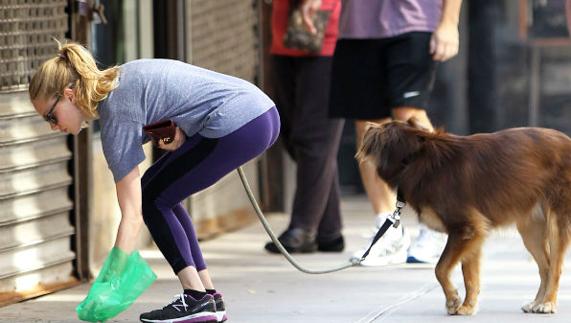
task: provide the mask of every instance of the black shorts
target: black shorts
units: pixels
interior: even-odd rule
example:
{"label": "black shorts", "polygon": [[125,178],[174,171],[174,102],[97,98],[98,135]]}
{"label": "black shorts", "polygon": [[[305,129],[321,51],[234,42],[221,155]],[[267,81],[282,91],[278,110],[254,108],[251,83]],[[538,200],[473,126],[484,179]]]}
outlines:
{"label": "black shorts", "polygon": [[330,117],[336,117],[354,119],[377,119],[390,117],[392,109],[396,107],[414,107],[426,110],[429,98],[434,82],[436,63],[429,52],[431,33],[427,32],[411,32],[399,36],[382,39],[341,39],[337,41],[333,62],[330,101]]}

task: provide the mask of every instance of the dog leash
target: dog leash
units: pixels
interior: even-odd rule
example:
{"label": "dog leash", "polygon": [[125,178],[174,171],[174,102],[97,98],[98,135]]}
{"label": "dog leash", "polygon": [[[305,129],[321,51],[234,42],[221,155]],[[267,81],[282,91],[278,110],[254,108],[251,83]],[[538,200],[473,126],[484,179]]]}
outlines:
{"label": "dog leash", "polygon": [[397,191],[397,199],[396,210],[387,219],[378,231],[373,239],[369,247],[360,259],[352,260],[345,264],[332,268],[320,270],[313,270],[302,267],[289,253],[283,246],[272,230],[256,200],[241,166],[237,170],[248,197],[263,227],[273,242],[290,264],[303,273],[312,274],[321,274],[330,273],[343,270],[351,267],[360,265],[365,259],[373,246],[385,233],[391,226],[396,228],[400,223],[401,208],[406,204],[402,201],[400,190]]}

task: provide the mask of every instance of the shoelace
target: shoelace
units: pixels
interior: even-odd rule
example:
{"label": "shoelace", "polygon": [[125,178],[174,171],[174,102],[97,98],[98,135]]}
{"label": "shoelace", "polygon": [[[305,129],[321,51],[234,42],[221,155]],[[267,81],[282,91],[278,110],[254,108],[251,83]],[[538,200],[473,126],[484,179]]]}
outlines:
{"label": "shoelace", "polygon": [[173,304],[179,300],[180,299],[185,310],[186,310],[188,305],[186,304],[184,294],[181,293],[173,296],[173,300],[167,305],[164,307],[162,308],[164,309],[169,306]]}

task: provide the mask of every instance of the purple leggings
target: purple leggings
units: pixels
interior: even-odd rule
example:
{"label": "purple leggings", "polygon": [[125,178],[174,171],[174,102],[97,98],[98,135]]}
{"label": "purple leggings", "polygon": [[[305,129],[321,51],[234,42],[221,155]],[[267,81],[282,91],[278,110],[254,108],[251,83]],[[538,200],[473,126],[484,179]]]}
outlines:
{"label": "purple leggings", "polygon": [[267,150],[277,139],[280,127],[279,115],[274,107],[235,131],[221,138],[206,138],[197,134],[191,137],[177,150],[166,154],[151,166],[142,179],[142,196],[143,218],[154,240],[176,274],[181,270],[189,266],[194,266],[199,272],[206,267],[190,217],[181,204],[185,198],[212,185],[225,175]]}

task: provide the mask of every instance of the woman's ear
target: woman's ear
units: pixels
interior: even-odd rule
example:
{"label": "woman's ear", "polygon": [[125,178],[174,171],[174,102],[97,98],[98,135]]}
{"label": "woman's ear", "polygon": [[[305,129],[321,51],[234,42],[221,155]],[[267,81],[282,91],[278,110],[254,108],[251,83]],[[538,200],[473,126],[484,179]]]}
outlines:
{"label": "woman's ear", "polygon": [[74,89],[67,87],[66,87],[63,92],[63,96],[67,98],[70,102],[75,103],[75,94]]}

